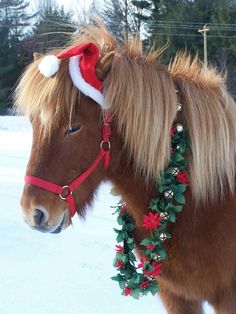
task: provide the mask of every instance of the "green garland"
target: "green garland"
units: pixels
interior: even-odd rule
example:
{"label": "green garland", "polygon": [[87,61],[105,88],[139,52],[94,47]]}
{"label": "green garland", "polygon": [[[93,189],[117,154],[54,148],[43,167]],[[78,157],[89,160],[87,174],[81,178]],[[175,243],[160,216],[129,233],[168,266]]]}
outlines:
{"label": "green garland", "polygon": [[143,255],[140,259],[141,263],[137,265],[137,259],[133,252],[135,248],[135,244],[133,234],[135,229],[135,225],[133,220],[126,210],[126,204],[121,200],[117,206],[116,213],[118,214],[117,223],[121,226],[120,230],[114,229],[117,234],[117,242],[124,245],[116,245],[116,256],[114,260],[114,265],[119,272],[116,276],[112,277],[113,280],[118,281],[119,285],[122,290],[122,294],[126,296],[131,296],[137,299],[141,296],[150,293],[154,295],[159,291],[159,286],[156,278],[161,272],[162,261],[167,258],[166,250],[163,246],[164,241],[172,237],[166,230],[167,226],[169,222],[176,223],[176,213],[181,212],[185,203],[185,198],[184,193],[188,184],[187,171],[186,173],[187,161],[184,155],[190,150],[188,139],[188,135],[186,130],[181,124],[177,124],[171,130],[171,137],[172,153],[170,162],[168,168],[164,170],[157,180],[157,190],[160,196],[151,199],[149,206],[150,212],[144,216],[144,222],[143,227],[150,232],[150,237],[144,239],[141,243],[143,247]]}

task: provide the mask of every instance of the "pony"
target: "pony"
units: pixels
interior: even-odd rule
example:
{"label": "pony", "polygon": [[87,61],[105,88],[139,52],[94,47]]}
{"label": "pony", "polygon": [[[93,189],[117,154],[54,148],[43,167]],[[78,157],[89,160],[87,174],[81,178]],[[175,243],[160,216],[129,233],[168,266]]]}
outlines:
{"label": "pony", "polygon": [[[226,77],[218,73],[216,69],[204,66],[197,57],[192,58],[185,52],[178,53],[168,66],[160,65],[162,49],[143,52],[141,41],[137,38],[118,44],[113,36],[101,25],[84,27],[66,46],[52,52],[56,55],[89,42],[96,46],[98,53],[95,70],[96,77],[103,85],[104,107],[76,87],[69,74],[69,60],[62,59],[57,73],[49,78],[42,75],[38,68],[43,56],[34,54],[34,60],[27,68],[20,79],[15,91],[15,105],[17,109],[27,115],[32,123],[33,133],[32,149],[26,172],[28,176],[32,176],[48,182],[57,192],[36,185],[29,181],[25,184],[21,201],[24,219],[33,229],[45,232],[57,233],[71,225],[71,203],[80,217],[85,217],[86,209],[92,202],[98,186],[104,181],[109,180],[127,204],[127,211],[132,217],[136,226],[134,237],[138,254],[142,256],[143,247],[139,243],[150,233],[143,228],[143,217],[147,213],[150,200],[157,194],[156,181],[158,176],[167,166],[171,157],[171,144],[170,129],[175,122],[182,123],[188,130],[191,149],[187,156],[188,160],[189,185],[186,192],[186,203],[183,212],[179,214],[176,223],[167,227],[173,238],[163,243],[169,257],[163,264],[163,272],[158,278],[160,289],[160,296],[169,314],[203,314],[202,302],[206,300],[213,306],[216,314],[234,314],[236,310],[236,216],[235,166],[236,144],[236,109],[234,100],[226,90]],[[73,189],[73,203],[68,183],[87,173]],[[103,124],[110,126],[104,138]],[[179,102],[183,106],[180,114],[176,108]],[[104,118],[104,112],[108,112],[110,119]],[[105,168],[102,159],[107,159]]]}

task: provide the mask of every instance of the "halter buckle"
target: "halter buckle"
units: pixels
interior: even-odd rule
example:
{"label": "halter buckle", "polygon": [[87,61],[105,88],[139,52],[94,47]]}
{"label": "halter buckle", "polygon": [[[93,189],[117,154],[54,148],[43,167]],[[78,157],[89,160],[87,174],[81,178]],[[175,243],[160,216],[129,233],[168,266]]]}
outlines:
{"label": "halter buckle", "polygon": [[62,187],[62,191],[59,195],[59,196],[62,200],[66,200],[66,198],[70,195],[72,195],[72,191],[70,189],[68,185],[66,185]]}

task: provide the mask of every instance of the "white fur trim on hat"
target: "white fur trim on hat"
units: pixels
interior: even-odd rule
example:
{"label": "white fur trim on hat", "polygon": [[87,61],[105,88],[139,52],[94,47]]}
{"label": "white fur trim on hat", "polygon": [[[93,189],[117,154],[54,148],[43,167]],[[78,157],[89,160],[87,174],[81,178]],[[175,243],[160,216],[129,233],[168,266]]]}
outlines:
{"label": "white fur trim on hat", "polygon": [[51,77],[56,74],[59,69],[60,61],[55,55],[47,55],[49,56],[45,56],[41,61],[38,66],[38,68],[41,74],[48,78]]}
{"label": "white fur trim on hat", "polygon": [[70,75],[74,85],[84,94],[88,96],[98,103],[101,107],[104,107],[104,97],[102,93],[98,90],[85,81],[81,73],[80,66],[80,56],[74,56],[70,58],[69,65],[69,69]]}

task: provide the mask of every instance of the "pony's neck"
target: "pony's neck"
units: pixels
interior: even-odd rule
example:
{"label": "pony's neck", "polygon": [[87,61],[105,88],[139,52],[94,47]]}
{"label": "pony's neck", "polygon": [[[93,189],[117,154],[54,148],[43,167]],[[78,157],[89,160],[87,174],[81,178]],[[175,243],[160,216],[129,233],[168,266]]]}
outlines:
{"label": "pony's neck", "polygon": [[[109,178],[113,184],[116,190],[121,196],[122,198],[127,204],[128,211],[132,216],[135,222],[137,230],[142,230],[143,220],[143,216],[148,213],[148,206],[151,199],[156,193],[155,183],[147,185],[144,177],[135,175],[134,171],[132,166],[128,167],[122,166]],[[143,232],[137,232],[136,237],[139,242],[144,236]]]}

